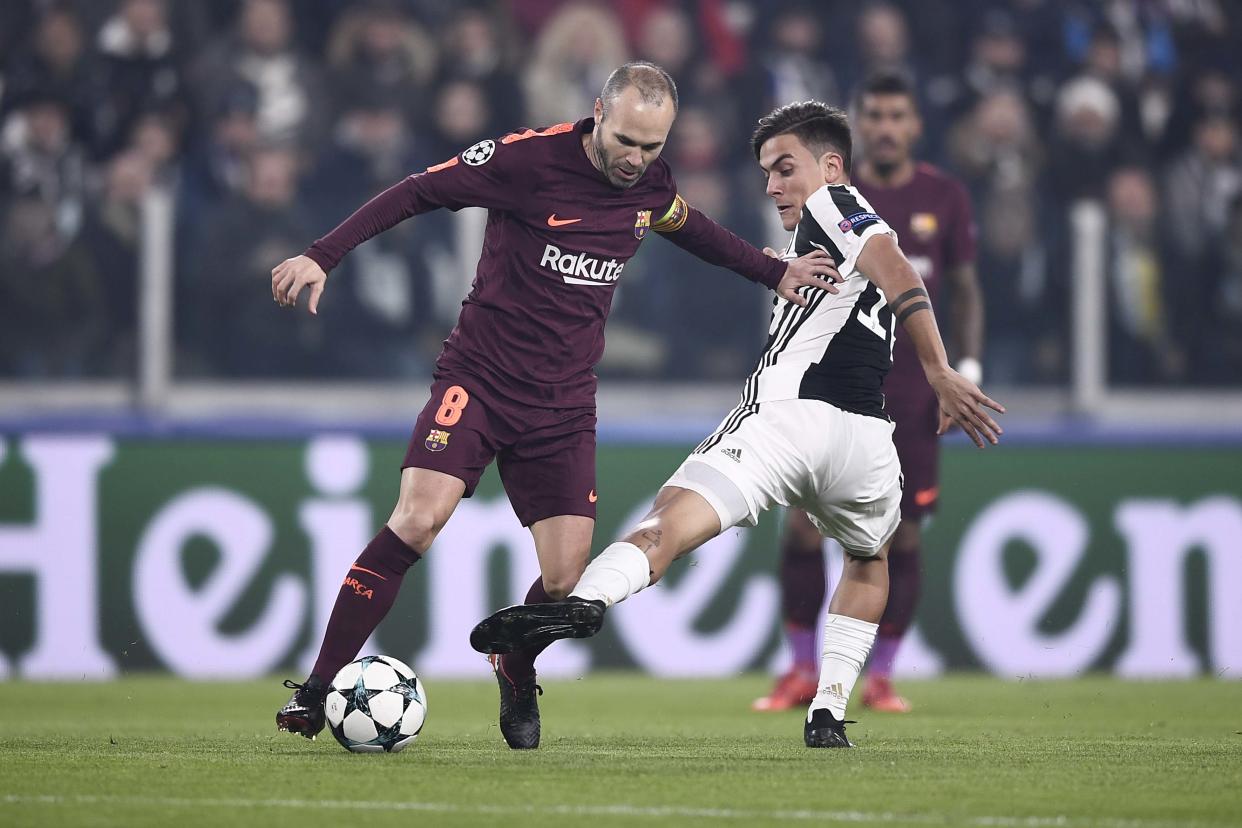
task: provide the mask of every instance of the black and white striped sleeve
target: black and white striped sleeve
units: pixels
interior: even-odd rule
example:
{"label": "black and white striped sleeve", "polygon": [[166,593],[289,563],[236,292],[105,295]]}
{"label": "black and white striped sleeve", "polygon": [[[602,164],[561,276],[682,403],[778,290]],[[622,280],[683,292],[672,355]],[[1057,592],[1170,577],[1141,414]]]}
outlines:
{"label": "black and white striped sleeve", "polygon": [[808,198],[798,228],[799,249],[805,243],[809,249],[797,251],[803,254],[814,248],[825,250],[832,256],[840,273],[848,277],[855,269],[858,256],[868,240],[876,235],[891,234],[896,241],[896,234],[853,187],[842,185],[826,185]]}

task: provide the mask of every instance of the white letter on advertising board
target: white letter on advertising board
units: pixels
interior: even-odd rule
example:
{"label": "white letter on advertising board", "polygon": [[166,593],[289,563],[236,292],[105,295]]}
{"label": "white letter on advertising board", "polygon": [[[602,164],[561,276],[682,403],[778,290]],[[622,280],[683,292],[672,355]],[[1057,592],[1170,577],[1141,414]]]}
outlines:
{"label": "white letter on advertising board", "polygon": [[[162,508],[151,521],[140,540],[134,564],[133,586],[136,614],[150,644],[165,664],[177,673],[194,678],[255,677],[267,674],[287,655],[303,625],[307,594],[300,579],[291,575],[277,576],[259,618],[242,633],[221,633],[219,625],[241,597],[262,564],[272,541],[273,531],[269,516],[251,500],[226,489],[203,487],[179,495]],[[184,545],[198,535],[212,542],[220,558],[201,586],[188,584],[182,561]]]}
{"label": "white letter on advertising board", "polygon": [[1242,679],[1242,526],[1242,504],[1228,496],[1214,496],[1185,507],[1171,500],[1129,500],[1118,506],[1115,522],[1127,542],[1130,589],[1130,641],[1116,664],[1118,674],[1137,677],[1185,677],[1200,672],[1200,660],[1185,641],[1188,610],[1184,603],[1187,555],[1201,549],[1206,559],[1208,648],[1212,671],[1225,678]]}
{"label": "white letter on advertising board", "polygon": [[[981,512],[963,538],[956,568],[954,593],[963,633],[986,667],[996,673],[1017,676],[1054,677],[1071,676],[1089,668],[1096,661],[1115,632],[1120,609],[1120,588],[1113,578],[1099,577],[1088,587],[1084,605],[1076,621],[1061,633],[1044,633],[1038,626],[1071,579],[1085,554],[1089,531],[1086,523],[1075,507],[1045,492],[1026,491],[1003,496]],[[1016,591],[1010,585],[1003,566],[1007,544],[1020,541],[1035,553],[1035,569]]]}
{"label": "white letter on advertising board", "polygon": [[[44,436],[26,438],[20,451],[32,470],[35,483],[33,524],[0,526],[0,574],[32,574],[34,583],[34,640],[32,650],[18,662],[18,673],[25,678],[50,679],[108,678],[117,672],[113,661],[99,644],[97,485],[98,472],[114,455],[110,439],[97,436]],[[0,679],[10,672],[7,661],[0,655]],[[0,463],[4,462],[5,444],[0,440]]]}
{"label": "white letter on advertising board", "polygon": [[[299,522],[311,541],[312,623],[310,641],[298,661],[309,672],[317,657],[330,615],[350,566],[365,547],[375,530],[370,504],[362,497],[351,497],[365,482],[369,468],[366,444],[360,438],[352,436],[323,436],[312,441],[306,450],[305,465],[307,476],[313,486],[328,497],[307,500],[299,507]],[[372,635],[361,647],[360,656],[381,652]]]}

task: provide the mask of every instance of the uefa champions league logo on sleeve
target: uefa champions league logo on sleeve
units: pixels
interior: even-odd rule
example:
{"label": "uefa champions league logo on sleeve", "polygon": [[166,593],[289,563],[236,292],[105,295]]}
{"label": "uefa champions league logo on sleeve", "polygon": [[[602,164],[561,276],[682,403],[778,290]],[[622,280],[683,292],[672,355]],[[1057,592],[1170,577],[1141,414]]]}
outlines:
{"label": "uefa champions league logo on sleeve", "polygon": [[494,141],[490,139],[485,139],[473,145],[462,152],[462,159],[465,164],[473,166],[478,166],[487,162],[492,156],[495,150],[496,145]]}

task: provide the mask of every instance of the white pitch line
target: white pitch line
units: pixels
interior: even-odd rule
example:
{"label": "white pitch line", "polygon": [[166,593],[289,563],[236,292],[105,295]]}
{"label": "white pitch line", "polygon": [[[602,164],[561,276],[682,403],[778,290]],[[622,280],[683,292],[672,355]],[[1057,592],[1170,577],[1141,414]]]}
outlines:
{"label": "white pitch line", "polygon": [[990,816],[960,817],[945,814],[814,810],[770,810],[669,806],[640,806],[624,804],[580,805],[499,805],[401,801],[158,797],[77,795],[26,795],[8,794],[0,798],[0,803],[11,805],[128,805],[179,808],[292,808],[476,814],[506,816],[516,815],[597,817],[612,816],[642,818],[693,818],[750,821],[759,819],[809,821],[850,824],[920,823],[931,825],[965,825],[989,828],[1219,828],[1225,823],[1214,823],[1114,818],[1085,818],[1062,816]]}

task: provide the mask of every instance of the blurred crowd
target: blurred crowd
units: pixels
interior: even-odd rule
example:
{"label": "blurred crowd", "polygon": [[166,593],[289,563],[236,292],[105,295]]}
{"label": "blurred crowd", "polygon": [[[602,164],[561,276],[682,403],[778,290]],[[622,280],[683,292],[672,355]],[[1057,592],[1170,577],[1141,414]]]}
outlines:
{"label": "blurred crowd", "polygon": [[[979,220],[979,267],[987,308],[986,371],[994,383],[1064,383],[1070,372],[1069,325],[1081,203],[1100,205],[1112,382],[1242,384],[1242,66],[1242,8],[1224,0],[953,0],[776,2],[772,0],[497,0],[488,3],[435,0],[5,0],[0,5],[0,376],[75,378],[134,374],[139,262],[153,191],[174,204],[175,372],[184,377],[425,377],[472,278],[484,222],[478,211],[436,212],[407,222],[353,252],[330,282],[319,316],[281,311],[269,299],[270,268],[309,245],[375,192],[486,137],[586,116],[609,71],[629,58],[646,58],[667,67],[679,84],[682,107],[665,153],[688,200],[756,244],[778,241],[747,140],[756,118],[777,104],[811,97],[846,106],[853,86],[874,69],[902,69],[916,80],[925,126],[919,157],[948,168],[968,184]],[[662,240],[645,243],[617,295],[602,376],[732,380],[747,372],[764,334],[768,305],[754,285],[703,265]]]}

